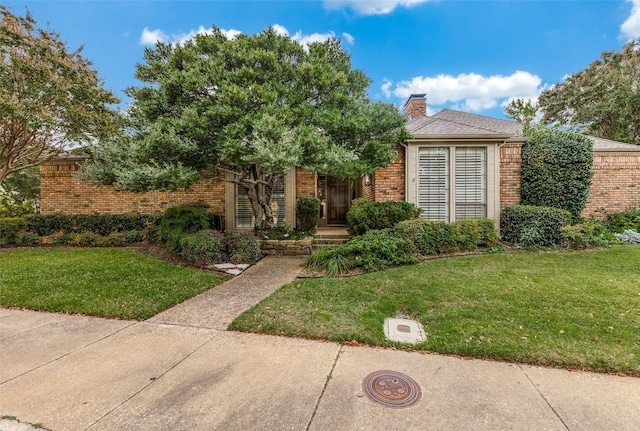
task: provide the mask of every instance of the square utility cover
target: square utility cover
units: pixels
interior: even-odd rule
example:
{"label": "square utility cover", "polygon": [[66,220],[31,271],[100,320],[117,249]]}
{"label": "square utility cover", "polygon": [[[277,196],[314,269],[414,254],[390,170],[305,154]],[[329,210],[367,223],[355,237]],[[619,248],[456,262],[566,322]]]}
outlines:
{"label": "square utility cover", "polygon": [[426,336],[422,325],[417,321],[408,319],[386,318],[384,324],[384,333],[387,339],[392,341],[415,344],[426,340]]}

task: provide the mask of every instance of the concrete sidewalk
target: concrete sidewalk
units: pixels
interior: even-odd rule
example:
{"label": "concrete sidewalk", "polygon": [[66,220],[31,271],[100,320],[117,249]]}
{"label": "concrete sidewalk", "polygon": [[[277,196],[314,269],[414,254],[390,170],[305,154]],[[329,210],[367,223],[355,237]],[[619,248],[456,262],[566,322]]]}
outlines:
{"label": "concrete sidewalk", "polygon": [[[0,430],[7,431],[30,429],[29,422],[51,430],[385,430],[640,430],[640,379],[542,368],[538,367],[360,347],[341,346],[335,343],[231,332],[218,329],[228,318],[211,318],[226,296],[215,289],[145,322],[123,321],[4,309],[0,309],[0,416],[16,417],[0,419]],[[419,384],[423,396],[417,405],[404,409],[393,409],[375,404],[363,392],[362,381],[370,372],[389,369],[406,374]],[[240,276],[222,289],[234,298],[233,303],[251,304],[270,283],[258,272]],[[273,272],[271,280],[295,278],[294,261]],[[232,289],[245,276],[246,302],[237,299],[241,293]]]}

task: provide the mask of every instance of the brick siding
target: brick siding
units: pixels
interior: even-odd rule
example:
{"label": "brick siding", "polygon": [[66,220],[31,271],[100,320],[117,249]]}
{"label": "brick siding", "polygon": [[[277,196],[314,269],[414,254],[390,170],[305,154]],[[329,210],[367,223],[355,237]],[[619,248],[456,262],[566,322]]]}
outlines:
{"label": "brick siding", "polygon": [[395,145],[394,150],[398,153],[398,157],[394,160],[386,167],[382,168],[375,172],[373,182],[373,200],[378,202],[383,201],[405,201],[405,148],[400,145]]}
{"label": "brick siding", "polygon": [[215,180],[200,181],[186,190],[180,190],[173,192],[163,192],[157,191],[141,193],[123,192],[117,191],[109,186],[98,186],[93,183],[80,180],[76,176],[79,167],[77,159],[56,159],[42,165],[40,169],[41,187],[41,214],[147,214],[160,213],[170,207],[183,204],[206,204],[210,212],[216,214],[224,214],[224,182]]}
{"label": "brick siding", "polygon": [[640,208],[640,152],[595,152],[594,158],[592,182],[586,207],[582,214],[584,216],[597,216],[601,217],[608,213],[620,212],[630,208]]}
{"label": "brick siding", "polygon": [[522,160],[521,153],[522,144],[506,144],[500,147],[500,210],[507,206],[516,205],[520,203],[520,180],[521,164]]}
{"label": "brick siding", "polygon": [[296,168],[296,199],[300,197],[316,197],[317,192],[316,187],[316,174],[308,170],[300,168]]}

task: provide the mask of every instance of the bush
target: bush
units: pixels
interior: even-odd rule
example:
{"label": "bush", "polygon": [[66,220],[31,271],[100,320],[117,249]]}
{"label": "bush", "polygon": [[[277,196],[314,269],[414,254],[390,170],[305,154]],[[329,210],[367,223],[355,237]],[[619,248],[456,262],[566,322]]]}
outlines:
{"label": "bush", "polygon": [[612,232],[621,233],[627,230],[633,230],[640,233],[640,208],[635,208],[633,209],[629,209],[623,212],[610,214],[607,215],[606,224],[607,228]]}
{"label": "bush", "polygon": [[183,236],[189,234],[194,234],[201,231],[210,229],[210,218],[203,206],[184,205],[167,209],[164,213],[159,228],[159,236],[160,242],[173,252],[179,253],[180,249],[180,242]]}
{"label": "bush", "polygon": [[186,260],[192,263],[200,265],[209,265],[221,262],[225,259],[225,248],[224,235],[218,231],[208,230],[204,230],[195,234],[183,235],[179,241],[180,250],[178,254]]}
{"label": "bush", "polygon": [[532,131],[532,138],[522,147],[521,190],[521,204],[526,205],[551,207],[564,209],[570,212],[575,220],[579,218],[582,211],[585,207],[592,178],[593,150],[593,142],[587,136],[551,129],[537,129]]}
{"label": "bush", "polygon": [[415,219],[419,216],[420,210],[412,203],[401,201],[390,201],[388,202],[372,202],[360,204],[351,207],[347,214],[348,232],[353,235],[362,235],[371,230],[391,229],[398,223],[405,220]]}
{"label": "bush", "polygon": [[316,198],[306,197],[302,197],[298,199],[296,207],[296,214],[298,223],[297,228],[302,231],[309,231],[314,230],[319,220],[320,204],[320,200]]}
{"label": "bush", "polygon": [[27,230],[41,236],[48,236],[60,231],[72,233],[89,232],[104,236],[117,232],[138,231],[147,232],[159,224],[161,215],[113,214],[77,215],[67,215],[55,214],[47,215],[35,214],[27,217],[28,223]]}
{"label": "bush", "polygon": [[248,233],[232,233],[226,236],[226,251],[229,262],[236,263],[255,264],[261,257],[261,246],[259,241],[252,235]]}
{"label": "bush", "polygon": [[13,202],[5,196],[0,196],[0,218],[10,218],[21,217],[35,213],[35,209],[30,202]]}
{"label": "bush", "polygon": [[14,217],[10,218],[0,218],[0,246],[9,245],[19,245],[18,240],[23,235],[24,235],[27,229],[27,222],[25,218],[21,217]]}
{"label": "bush", "polygon": [[503,241],[525,246],[552,246],[560,244],[563,239],[563,234],[562,227],[570,224],[572,217],[571,212],[556,208],[519,205],[504,208],[501,217],[501,235]]}
{"label": "bush", "polygon": [[587,219],[580,223],[574,225],[570,225],[562,227],[563,242],[566,247],[580,249],[594,247],[601,247],[609,245],[615,238],[611,232],[606,228],[605,224],[593,219]]}
{"label": "bush", "polygon": [[310,269],[319,270],[326,270],[327,276],[332,276],[346,273],[357,267],[361,267],[367,271],[380,270],[392,265],[398,265],[415,263],[419,260],[417,250],[413,243],[406,241],[391,230],[373,230],[352,239],[348,242],[338,247],[314,251],[307,264]]}
{"label": "bush", "polygon": [[451,224],[443,222],[436,222],[419,219],[400,222],[396,226],[396,232],[407,241],[412,242],[417,248],[421,255],[433,255],[464,251],[473,251],[480,247],[489,247],[495,245],[497,241],[497,233],[492,219],[472,219],[459,221]]}
{"label": "bush", "polygon": [[632,244],[640,244],[640,234],[636,231],[629,229],[621,233],[618,233],[614,234],[617,239],[624,242]]}

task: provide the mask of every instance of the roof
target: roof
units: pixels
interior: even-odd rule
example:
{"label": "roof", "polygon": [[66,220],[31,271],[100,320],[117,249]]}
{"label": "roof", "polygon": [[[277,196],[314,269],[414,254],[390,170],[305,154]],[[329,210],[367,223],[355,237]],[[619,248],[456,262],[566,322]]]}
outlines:
{"label": "roof", "polygon": [[596,137],[588,136],[594,143],[593,147],[594,151],[598,151],[602,152],[607,151],[621,151],[640,152],[640,145],[635,145]]}
{"label": "roof", "polygon": [[522,125],[516,122],[492,118],[475,114],[471,114],[449,109],[445,109],[432,116],[424,116],[409,120],[407,127],[408,131],[414,135],[506,135],[513,136],[522,134]]}

